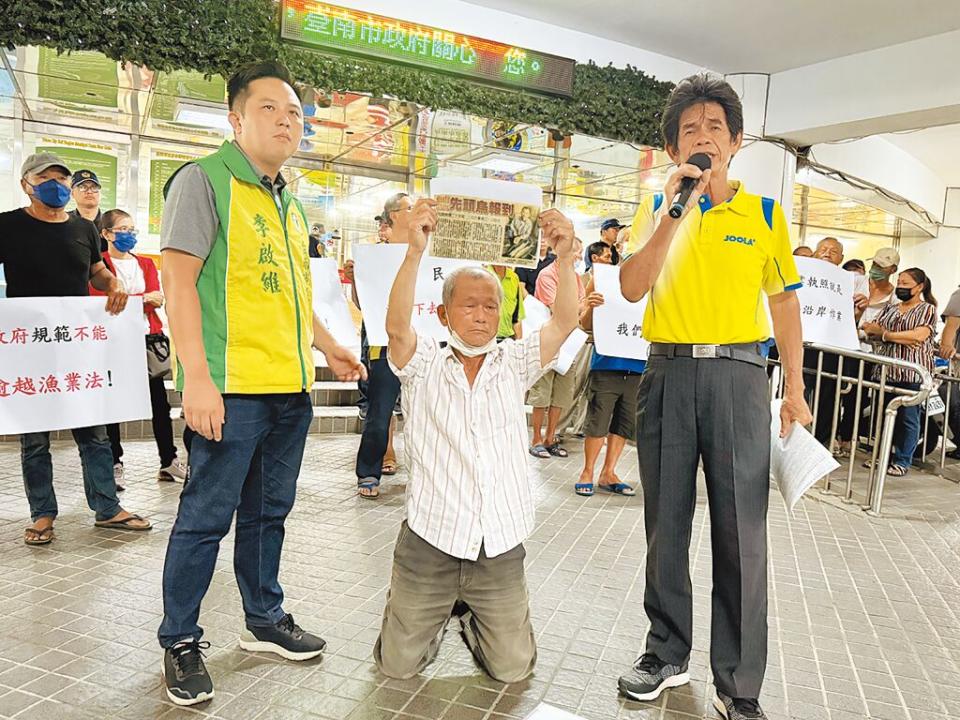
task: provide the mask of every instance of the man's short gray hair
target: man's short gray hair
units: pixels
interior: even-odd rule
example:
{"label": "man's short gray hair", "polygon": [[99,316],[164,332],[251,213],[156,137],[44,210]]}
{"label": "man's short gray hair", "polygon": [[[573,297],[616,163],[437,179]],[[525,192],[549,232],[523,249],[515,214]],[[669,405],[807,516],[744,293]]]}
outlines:
{"label": "man's short gray hair", "polygon": [[483,268],[474,266],[469,266],[456,269],[447,276],[444,281],[442,291],[442,305],[448,306],[452,298],[453,293],[457,280],[462,277],[468,277],[480,279],[489,279],[494,282],[497,288],[498,304],[502,304],[503,300],[503,290],[502,285],[497,276],[491,272]]}

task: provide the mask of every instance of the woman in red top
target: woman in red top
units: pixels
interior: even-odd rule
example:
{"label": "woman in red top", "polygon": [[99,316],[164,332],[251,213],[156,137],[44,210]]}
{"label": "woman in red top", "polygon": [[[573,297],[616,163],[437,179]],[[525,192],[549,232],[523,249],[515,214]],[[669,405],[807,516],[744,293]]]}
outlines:
{"label": "woman in red top", "polygon": [[[143,296],[145,334],[147,346],[156,347],[169,353],[169,342],[163,332],[163,324],[156,311],[164,302],[156,266],[150,258],[135,256],[131,251],[136,243],[136,230],[131,216],[122,210],[114,209],[102,215],[102,236],[108,243],[108,251],[103,253],[104,263],[119,278],[129,296]],[[160,457],[159,481],[185,481],[187,468],[177,457],[170,414],[171,409],[167,399],[163,373],[148,379],[152,409],[152,426]],[[109,424],[107,428],[113,452],[115,478],[118,490],[124,490],[123,448],[120,442],[119,424]],[[101,294],[91,286],[90,295]]]}

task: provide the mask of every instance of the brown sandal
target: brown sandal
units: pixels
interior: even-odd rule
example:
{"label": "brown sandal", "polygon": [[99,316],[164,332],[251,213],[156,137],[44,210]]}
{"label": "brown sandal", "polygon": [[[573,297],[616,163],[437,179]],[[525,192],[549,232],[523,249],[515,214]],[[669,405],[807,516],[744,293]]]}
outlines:
{"label": "brown sandal", "polygon": [[24,535],[24,543],[29,546],[40,546],[50,544],[55,537],[53,525],[43,529],[31,527],[26,527]]}
{"label": "brown sandal", "polygon": [[398,469],[398,464],[395,457],[385,457],[382,463],[382,474],[390,476],[395,475]]}

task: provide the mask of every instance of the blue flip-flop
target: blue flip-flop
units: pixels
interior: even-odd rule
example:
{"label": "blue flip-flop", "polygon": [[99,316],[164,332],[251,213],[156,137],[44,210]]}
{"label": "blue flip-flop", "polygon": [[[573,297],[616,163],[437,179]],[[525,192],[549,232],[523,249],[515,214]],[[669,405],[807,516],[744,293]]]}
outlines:
{"label": "blue flip-flop", "polygon": [[532,456],[543,459],[548,458],[551,456],[547,448],[543,444],[540,444],[529,447],[529,452]]}
{"label": "blue flip-flop", "polygon": [[604,491],[625,496],[633,496],[636,494],[633,487],[623,482],[619,482],[614,484],[599,484],[599,488]]}
{"label": "blue flip-flop", "polygon": [[[357,486],[360,497],[371,499],[377,498],[379,494],[380,479],[371,478],[358,483]],[[361,490],[373,491],[368,494],[364,494]]]}
{"label": "blue flip-flop", "polygon": [[594,493],[594,485],[591,481],[591,483],[575,483],[575,494],[586,497],[592,496]]}

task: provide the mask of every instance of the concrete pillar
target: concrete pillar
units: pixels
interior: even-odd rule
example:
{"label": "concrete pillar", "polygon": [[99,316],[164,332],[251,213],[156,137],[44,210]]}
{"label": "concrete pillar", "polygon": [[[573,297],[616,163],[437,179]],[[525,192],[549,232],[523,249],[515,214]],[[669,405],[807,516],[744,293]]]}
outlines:
{"label": "concrete pillar", "polygon": [[752,193],[774,198],[783,208],[788,224],[791,220],[796,170],[796,158],[780,145],[758,139],[765,136],[769,76],[762,74],[737,74],[726,76],[726,80],[731,84],[741,98],[744,116],[744,146],[731,163],[730,177],[743,181],[747,190]]}

